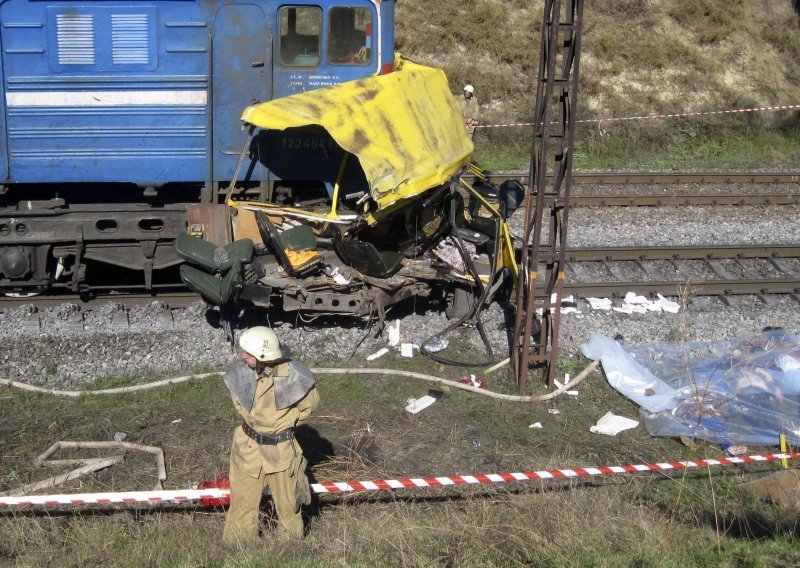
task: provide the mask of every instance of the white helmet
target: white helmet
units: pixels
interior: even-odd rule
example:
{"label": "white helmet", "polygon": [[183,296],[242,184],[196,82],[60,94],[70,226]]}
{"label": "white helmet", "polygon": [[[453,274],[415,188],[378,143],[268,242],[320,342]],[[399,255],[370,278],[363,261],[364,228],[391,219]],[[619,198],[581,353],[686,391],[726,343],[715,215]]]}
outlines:
{"label": "white helmet", "polygon": [[265,326],[256,326],[248,329],[242,333],[239,341],[239,345],[243,350],[251,355],[261,362],[267,362],[280,360],[283,356],[278,337],[274,331],[270,328]]}
{"label": "white helmet", "polygon": [[471,84],[466,84],[463,90],[472,94],[474,94],[474,86]]}

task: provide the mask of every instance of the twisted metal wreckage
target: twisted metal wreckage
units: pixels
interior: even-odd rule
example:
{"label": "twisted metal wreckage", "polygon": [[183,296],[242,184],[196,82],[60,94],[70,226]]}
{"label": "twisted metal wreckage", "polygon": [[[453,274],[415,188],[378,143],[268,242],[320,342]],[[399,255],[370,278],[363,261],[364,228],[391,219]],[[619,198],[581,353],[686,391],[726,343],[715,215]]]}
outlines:
{"label": "twisted metal wreckage", "polygon": [[[475,320],[491,357],[491,348],[480,324],[479,310],[488,305],[504,283],[512,284],[518,275],[515,253],[506,220],[525,197],[523,187],[510,181],[497,188],[483,181],[473,186],[461,176],[481,172],[469,163],[474,148],[464,129],[463,121],[442,70],[419,65],[398,56],[395,72],[320,89],[247,107],[242,116],[247,135],[225,204],[190,206],[189,233],[178,236],[177,253],[188,262],[180,268],[184,283],[218,306],[229,326],[239,301],[268,307],[281,297],[283,308],[306,318],[335,314],[384,321],[386,308],[411,296],[445,293],[450,299],[453,323],[426,343],[470,319]],[[250,175],[258,162],[280,173],[280,163],[271,163],[270,144],[299,147],[309,172],[318,172],[319,184],[301,187],[279,184],[255,193]]]}

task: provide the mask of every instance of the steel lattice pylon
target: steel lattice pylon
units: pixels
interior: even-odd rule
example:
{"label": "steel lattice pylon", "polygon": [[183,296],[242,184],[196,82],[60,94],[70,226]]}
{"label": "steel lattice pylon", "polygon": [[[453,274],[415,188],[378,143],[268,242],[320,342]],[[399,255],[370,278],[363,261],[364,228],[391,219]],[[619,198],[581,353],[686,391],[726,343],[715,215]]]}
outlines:
{"label": "steel lattice pylon", "polygon": [[[526,390],[529,364],[540,368],[548,389],[552,389],[557,358],[560,312],[565,265],[565,258],[579,69],[580,41],[582,25],[583,0],[545,0],[530,169],[530,186],[525,213],[522,256],[516,294],[516,314],[512,352],[512,366],[520,393]],[[545,219],[549,228],[543,231]],[[547,175],[551,175],[549,188]]]}

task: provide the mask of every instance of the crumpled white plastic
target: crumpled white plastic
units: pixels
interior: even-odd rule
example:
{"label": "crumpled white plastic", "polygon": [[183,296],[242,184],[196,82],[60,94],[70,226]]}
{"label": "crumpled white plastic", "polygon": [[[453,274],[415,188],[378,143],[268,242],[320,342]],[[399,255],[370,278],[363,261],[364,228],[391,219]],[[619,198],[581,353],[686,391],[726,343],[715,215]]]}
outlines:
{"label": "crumpled white plastic", "polygon": [[596,425],[590,427],[590,432],[612,436],[614,436],[623,431],[637,427],[639,422],[628,418],[616,415],[609,411],[597,421]]}

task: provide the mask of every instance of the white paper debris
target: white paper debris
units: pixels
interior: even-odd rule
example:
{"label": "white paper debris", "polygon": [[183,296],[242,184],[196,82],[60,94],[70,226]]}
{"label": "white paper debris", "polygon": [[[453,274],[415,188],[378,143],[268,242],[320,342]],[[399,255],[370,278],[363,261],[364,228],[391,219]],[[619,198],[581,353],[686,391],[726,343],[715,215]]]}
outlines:
{"label": "white paper debris", "polygon": [[597,421],[596,425],[590,427],[590,432],[612,436],[616,435],[620,432],[637,427],[639,422],[631,419],[616,415],[609,411]]}
{"label": "white paper debris", "polygon": [[322,271],[328,276],[332,278],[336,284],[344,286],[349,284],[351,281],[339,272],[339,267],[335,267],[325,266]]}
{"label": "white paper debris", "polygon": [[552,409],[548,409],[548,413],[553,415],[560,414],[560,410],[553,408]]}
{"label": "white paper debris", "polygon": [[389,350],[388,348],[384,347],[385,348],[382,348],[376,352],[366,357],[367,362],[368,361],[372,361],[381,357],[390,351]]}
{"label": "white paper debris", "polygon": [[556,379],[554,379],[553,382],[557,389],[560,389],[564,387],[564,385]]}
{"label": "white paper debris", "polygon": [[350,284],[350,280],[348,279],[344,276],[342,274],[336,273],[333,277],[335,283],[342,286]]}
{"label": "white paper debris", "polygon": [[660,294],[657,294],[661,308],[664,312],[673,313],[678,313],[680,309],[680,304],[677,303],[666,298]]}
{"label": "white paper debris", "polygon": [[565,391],[565,394],[576,397],[579,395],[579,391],[575,390],[567,390],[569,391]]}
{"label": "white paper debris", "polygon": [[585,299],[589,304],[592,309],[601,310],[605,310],[607,311],[612,309],[613,303],[610,298],[601,298],[589,297]]}
{"label": "white paper debris", "polygon": [[635,292],[629,291],[626,295],[624,299],[626,303],[633,305],[646,305],[651,303],[649,299],[644,296],[637,295]]}
{"label": "white paper debris", "polygon": [[680,310],[680,304],[666,298],[660,294],[657,294],[658,300],[651,300],[644,296],[639,295],[632,291],[628,291],[620,306],[614,306],[612,300],[608,298],[594,298],[590,297],[586,299],[592,309],[603,310],[612,310],[619,313],[628,314],[644,314],[648,312],[657,312],[678,313]]}
{"label": "white paper debris", "polygon": [[[564,306],[565,303],[569,303],[572,304],[576,303],[573,295],[566,297],[562,297],[561,301],[560,312],[562,314],[576,313],[580,313],[577,307],[572,305]],[[552,292],[550,299],[550,303],[555,303],[557,299],[557,294]],[[536,314],[540,316],[543,315],[543,308],[536,309]]]}
{"label": "white paper debris", "polygon": [[400,348],[401,356],[406,357],[413,357],[413,349],[414,345],[411,343],[401,343]]}
{"label": "white paper debris", "polygon": [[395,347],[400,344],[400,320],[396,320],[396,325],[390,325],[388,329],[389,345]]}
{"label": "white paper debris", "polygon": [[115,432],[113,436],[113,438],[116,442],[120,442],[124,441],[127,437],[127,433],[123,432]]}
{"label": "white paper debris", "polygon": [[437,399],[429,395],[425,395],[418,399],[412,398],[408,398],[405,408],[406,411],[412,414],[415,414],[427,408],[433,404]]}
{"label": "white paper debris", "polygon": [[569,373],[565,373],[564,380],[564,384],[568,384],[570,381],[570,375]]}
{"label": "white paper debris", "polygon": [[177,419],[172,421],[171,424],[178,424],[182,422],[182,419],[180,418]]}
{"label": "white paper debris", "polygon": [[543,427],[544,426],[540,423],[542,422],[536,422],[534,423],[529,425],[529,428],[532,429],[542,429]]}

